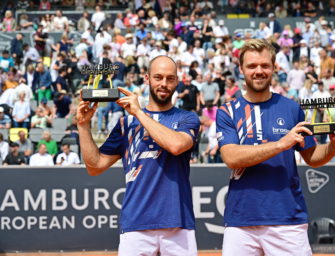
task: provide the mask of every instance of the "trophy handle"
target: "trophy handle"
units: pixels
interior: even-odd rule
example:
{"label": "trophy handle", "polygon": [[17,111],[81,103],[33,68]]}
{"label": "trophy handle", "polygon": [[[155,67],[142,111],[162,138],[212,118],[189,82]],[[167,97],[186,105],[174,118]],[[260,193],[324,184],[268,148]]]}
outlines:
{"label": "trophy handle", "polygon": [[312,120],[311,118],[311,123],[314,124],[315,122],[317,111],[317,109],[313,109]]}
{"label": "trophy handle", "polygon": [[333,122],[332,119],[329,109],[330,108],[326,108],[329,119],[329,122],[332,123]]}
{"label": "trophy handle", "polygon": [[93,89],[97,89],[99,84],[99,82],[101,78],[102,74],[99,74],[95,76],[93,84]]}
{"label": "trophy handle", "polygon": [[112,90],[113,86],[111,76],[109,73],[107,80],[108,78],[108,80],[110,84],[110,87]]}
{"label": "trophy handle", "polygon": [[92,77],[93,77],[91,73],[89,76],[87,87],[88,90],[90,87],[90,85],[92,81]]}

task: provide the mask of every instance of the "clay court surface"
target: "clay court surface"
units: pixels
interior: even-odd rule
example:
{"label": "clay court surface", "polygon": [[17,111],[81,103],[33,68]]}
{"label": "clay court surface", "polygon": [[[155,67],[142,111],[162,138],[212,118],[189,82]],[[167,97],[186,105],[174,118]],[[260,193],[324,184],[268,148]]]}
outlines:
{"label": "clay court surface", "polygon": [[[117,256],[117,252],[111,253],[113,252],[83,252],[63,253],[57,252],[53,253],[36,252],[32,253],[0,253],[0,256],[98,256],[102,255],[107,256]],[[199,252],[199,256],[221,256],[221,253],[218,251],[202,251],[204,252]],[[335,256],[335,254],[313,254],[313,256]]]}

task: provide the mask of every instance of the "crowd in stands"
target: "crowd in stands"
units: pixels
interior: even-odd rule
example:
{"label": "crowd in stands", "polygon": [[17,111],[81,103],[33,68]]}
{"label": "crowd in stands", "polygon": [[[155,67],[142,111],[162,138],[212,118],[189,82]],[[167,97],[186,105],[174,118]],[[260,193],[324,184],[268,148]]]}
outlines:
{"label": "crowd in stands", "polygon": [[[100,64],[114,64],[119,66],[118,73],[111,76],[113,86],[122,86],[138,95],[141,106],[146,106],[149,98],[149,86],[144,78],[150,60],[159,55],[167,55],[176,61],[179,84],[173,98],[173,103],[177,107],[198,113],[202,124],[202,131],[193,153],[192,163],[202,162],[217,163],[221,161],[216,140],[215,118],[218,107],[244,94],[245,88],[244,78],[239,69],[239,50],[249,38],[260,38],[269,40],[277,50],[275,70],[271,85],[271,90],[294,100],[335,96],[335,34],[334,29],[324,16],[316,17],[321,9],[333,12],[334,1],[323,2],[309,1],[224,1],[164,1],[165,5],[161,6],[159,1],[139,1],[129,2],[129,8],[112,19],[105,13],[106,3],[116,6],[121,3],[117,1],[98,1],[76,0],[76,7],[94,8],[93,15],[85,11],[75,25],[58,8],[54,14],[45,13],[38,24],[30,21],[24,13],[16,21],[13,15],[14,10],[6,9],[2,24],[2,31],[33,31],[34,45],[23,43],[23,33],[17,33],[9,49],[3,51],[0,57],[0,151],[2,164],[59,165],[80,164],[80,153],[76,123],[76,109],[79,99],[80,89],[88,85],[90,77],[82,72],[88,66]],[[266,14],[267,22],[260,22],[258,30],[254,33],[235,33],[225,26],[225,20],[217,18],[215,6],[245,10],[253,10],[252,15],[262,17]],[[100,136],[107,135],[113,128],[120,117],[127,114],[115,102],[100,104],[92,124],[93,132]],[[280,23],[276,18],[289,16],[304,16],[304,27],[295,27]],[[33,1],[19,0],[17,7],[34,2],[41,10],[46,10],[59,3],[72,1]],[[335,111],[319,109],[317,113],[317,122],[335,120]],[[51,32],[62,32],[61,40],[52,43],[47,34]],[[70,33],[72,29],[81,32],[80,42],[75,42]],[[106,75],[99,81],[99,87],[110,87],[110,82]],[[318,136],[318,142],[323,143],[327,140],[327,136]],[[62,120],[67,120],[61,127],[55,124]],[[62,134],[62,138],[53,139],[54,134]],[[7,139],[4,137],[6,129],[10,131]],[[39,134],[39,139],[33,138],[32,134]],[[76,152],[71,151],[73,145],[77,146]]]}

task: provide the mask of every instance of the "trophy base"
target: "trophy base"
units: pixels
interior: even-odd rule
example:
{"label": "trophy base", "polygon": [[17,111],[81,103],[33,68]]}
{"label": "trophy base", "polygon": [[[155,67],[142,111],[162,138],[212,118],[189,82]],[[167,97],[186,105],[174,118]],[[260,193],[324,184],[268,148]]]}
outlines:
{"label": "trophy base", "polygon": [[120,97],[120,93],[118,89],[114,88],[103,88],[99,89],[83,89],[82,92],[82,97],[84,101],[97,102],[109,102],[118,100]]}
{"label": "trophy base", "polygon": [[335,123],[318,123],[316,124],[312,124],[306,125],[304,126],[313,132],[313,135],[332,134],[333,134],[335,130]]}

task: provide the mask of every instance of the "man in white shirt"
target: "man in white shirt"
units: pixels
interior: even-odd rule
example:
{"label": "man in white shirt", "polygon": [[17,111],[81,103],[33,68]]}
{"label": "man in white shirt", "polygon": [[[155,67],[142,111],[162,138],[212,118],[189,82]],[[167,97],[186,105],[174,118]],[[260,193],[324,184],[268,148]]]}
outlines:
{"label": "man in white shirt", "polygon": [[24,78],[21,78],[19,82],[21,83],[16,87],[15,88],[15,101],[18,101],[19,99],[19,95],[21,92],[25,93],[25,101],[30,102],[30,101],[33,97],[32,88],[25,83],[26,82]]}
{"label": "man in white shirt", "polygon": [[54,30],[56,32],[63,32],[68,29],[69,22],[67,18],[68,17],[63,16],[61,10],[57,10],[56,13],[56,15],[53,20]]}
{"label": "man in white shirt", "polygon": [[167,52],[163,49],[162,48],[162,43],[158,41],[158,42],[155,43],[156,48],[150,52],[149,56],[149,60],[151,60],[156,57],[162,55],[167,55]]}
{"label": "man in white shirt", "polygon": [[136,46],[133,42],[133,35],[129,33],[125,35],[126,41],[126,43],[123,43],[121,47],[121,54],[124,59],[128,56],[135,56],[136,50]]}
{"label": "man in white shirt", "polygon": [[287,46],[283,46],[281,50],[276,54],[276,59],[275,61],[278,66],[279,70],[278,72],[279,80],[280,83],[286,82],[288,72],[290,71],[290,63],[288,59],[288,55],[290,51],[290,48]]}
{"label": "man in white shirt", "polygon": [[54,163],[51,155],[47,153],[47,148],[45,144],[40,144],[39,148],[37,153],[33,154],[30,159],[29,164],[31,166],[54,166]]}
{"label": "man in white shirt", "polygon": [[183,70],[188,73],[189,72],[189,68],[192,62],[197,60],[196,59],[196,58],[193,51],[193,45],[188,45],[187,50],[187,51],[182,53],[182,57],[181,61],[182,61]]}
{"label": "man in white shirt", "polygon": [[195,46],[193,50],[193,54],[198,62],[200,67],[202,68],[203,66],[205,56],[205,52],[204,50],[201,46],[201,42],[198,38],[195,42]]}
{"label": "man in white shirt", "polygon": [[323,77],[322,81],[324,85],[324,89],[327,91],[329,91],[330,86],[335,84],[335,78],[332,73],[331,70],[327,70],[324,75],[324,79]]}
{"label": "man in white shirt", "polygon": [[103,22],[106,18],[106,16],[104,12],[102,11],[100,6],[98,4],[95,9],[96,11],[92,16],[91,21],[94,26],[96,31],[97,31]]}
{"label": "man in white shirt", "polygon": [[76,165],[80,164],[80,162],[78,154],[70,151],[70,145],[68,144],[63,144],[61,148],[63,152],[57,156],[56,163],[56,165],[67,166],[72,165]]}
{"label": "man in white shirt", "polygon": [[[224,20],[219,20],[218,25],[219,26],[215,26],[213,30],[214,35],[217,40],[216,42],[220,42],[221,42],[223,37],[229,35],[229,31],[227,27],[225,26],[224,25]],[[218,40],[219,38],[219,41]]]}
{"label": "man in white shirt", "polygon": [[147,39],[145,38],[140,42],[142,43],[137,46],[136,57],[137,55],[137,63],[140,68],[141,68],[144,66],[148,67],[149,61],[149,54],[151,50],[151,46],[147,43]]}
{"label": "man in white shirt", "polygon": [[28,44],[24,44],[23,47],[23,63],[24,65],[28,65],[32,63],[36,63],[40,60],[40,56],[38,52],[35,47],[29,46]]}

